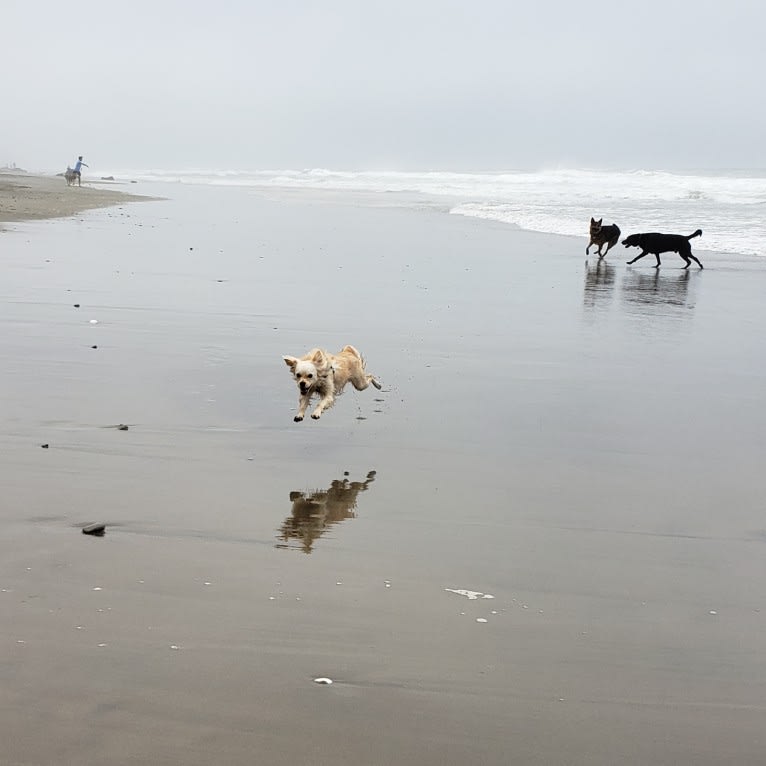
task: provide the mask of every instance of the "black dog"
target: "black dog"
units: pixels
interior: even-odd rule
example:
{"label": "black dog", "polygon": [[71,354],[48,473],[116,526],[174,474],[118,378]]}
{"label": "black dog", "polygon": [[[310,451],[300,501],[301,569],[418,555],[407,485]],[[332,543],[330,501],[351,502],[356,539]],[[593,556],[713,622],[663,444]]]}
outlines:
{"label": "black dog", "polygon": [[661,266],[660,253],[669,252],[676,252],[686,261],[685,269],[691,265],[691,260],[695,261],[699,267],[703,268],[702,264],[691,252],[690,239],[702,235],[702,230],[698,229],[692,234],[688,236],[674,234],[652,233],[642,233],[630,235],[621,242],[626,247],[640,247],[642,252],[627,264],[632,264],[641,258],[650,253],[655,255],[657,262],[655,268]]}

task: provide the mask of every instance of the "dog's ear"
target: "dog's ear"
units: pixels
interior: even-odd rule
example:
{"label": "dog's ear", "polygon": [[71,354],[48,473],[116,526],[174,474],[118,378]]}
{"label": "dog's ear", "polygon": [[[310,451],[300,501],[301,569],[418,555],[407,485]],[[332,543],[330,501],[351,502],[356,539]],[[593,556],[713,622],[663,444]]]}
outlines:
{"label": "dog's ear", "polygon": [[283,359],[288,367],[293,371],[294,371],[297,364],[299,360],[295,357],[289,356],[283,356]]}
{"label": "dog's ear", "polygon": [[591,217],[591,224],[594,225],[596,224],[595,218]]}
{"label": "dog's ear", "polygon": [[327,361],[325,353],[320,349],[316,349],[312,355],[311,360],[314,364],[317,369],[322,369],[327,366]]}
{"label": "dog's ear", "polygon": [[295,501],[304,497],[304,493],[299,491],[291,491],[289,495],[289,498],[291,502],[295,502]]}

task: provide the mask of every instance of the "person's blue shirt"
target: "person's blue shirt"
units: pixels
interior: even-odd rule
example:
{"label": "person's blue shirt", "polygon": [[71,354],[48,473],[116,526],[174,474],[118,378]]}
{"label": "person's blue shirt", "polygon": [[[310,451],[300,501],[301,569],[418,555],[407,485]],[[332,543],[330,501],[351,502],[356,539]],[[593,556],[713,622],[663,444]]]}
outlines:
{"label": "person's blue shirt", "polygon": [[83,166],[88,167],[82,160],[78,158],[74,168],[74,171],[79,173],[81,171],[81,167]]}

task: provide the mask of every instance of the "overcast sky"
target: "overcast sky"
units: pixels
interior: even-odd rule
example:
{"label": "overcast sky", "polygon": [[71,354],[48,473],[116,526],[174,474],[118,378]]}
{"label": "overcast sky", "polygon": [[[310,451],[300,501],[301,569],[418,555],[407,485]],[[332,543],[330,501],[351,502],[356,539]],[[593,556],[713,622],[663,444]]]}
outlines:
{"label": "overcast sky", "polygon": [[323,167],[337,169],[505,169],[561,166],[672,168],[766,168],[766,4],[759,0],[634,2],[473,0],[323,0],[319,3],[299,0],[128,0],[2,0],[0,50],[0,166],[10,161],[32,170],[61,170],[81,153],[92,168],[259,169]]}

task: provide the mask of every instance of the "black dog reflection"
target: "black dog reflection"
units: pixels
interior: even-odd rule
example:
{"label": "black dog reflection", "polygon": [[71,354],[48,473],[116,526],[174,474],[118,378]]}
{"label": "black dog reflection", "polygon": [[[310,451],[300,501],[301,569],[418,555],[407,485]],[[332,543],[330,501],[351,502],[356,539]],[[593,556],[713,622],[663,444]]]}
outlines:
{"label": "black dog reflection", "polygon": [[625,274],[621,286],[623,299],[631,304],[676,306],[680,308],[690,305],[689,292],[691,278],[689,271],[683,270],[679,275],[662,274],[658,271],[648,274],[632,271]]}
{"label": "black dog reflection", "polygon": [[[310,492],[291,491],[289,497],[292,504],[291,515],[287,517],[280,527],[278,539],[282,541],[275,547],[300,549],[305,553],[311,553],[315,540],[323,534],[333,525],[356,516],[355,510],[359,493],[366,491],[375,478],[376,472],[370,470],[364,482],[350,481],[346,478],[332,481],[329,489]],[[294,540],[298,544],[290,544]]]}

